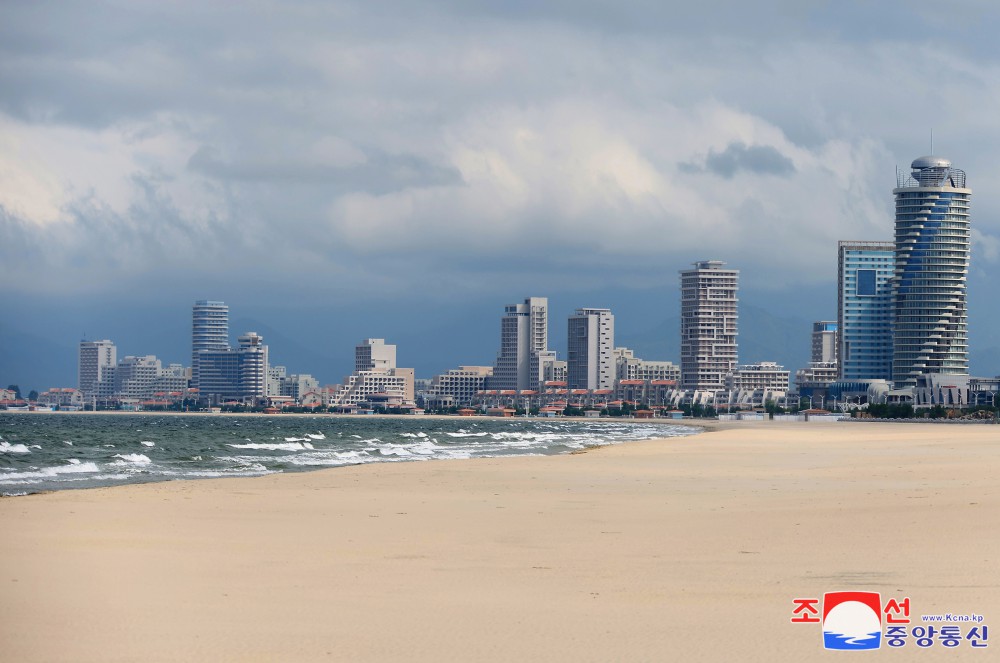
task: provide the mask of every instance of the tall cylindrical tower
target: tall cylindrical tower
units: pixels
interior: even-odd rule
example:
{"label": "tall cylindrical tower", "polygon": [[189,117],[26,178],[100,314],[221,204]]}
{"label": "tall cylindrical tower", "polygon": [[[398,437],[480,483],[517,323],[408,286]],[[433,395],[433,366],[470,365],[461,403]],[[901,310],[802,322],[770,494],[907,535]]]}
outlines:
{"label": "tall cylindrical tower", "polygon": [[895,267],[893,281],[893,380],[897,387],[908,387],[916,384],[916,376],[923,373],[968,375],[967,284],[970,253],[970,230],[969,209],[971,190],[966,187],[966,172],[952,167],[950,160],[927,155],[913,161],[910,176],[899,175],[894,193],[896,206],[895,227]]}
{"label": "tall cylindrical tower", "polygon": [[192,385],[196,388],[200,388],[200,371],[199,352],[203,350],[223,350],[229,347],[229,310],[227,305],[220,301],[199,300],[193,305],[192,328]]}

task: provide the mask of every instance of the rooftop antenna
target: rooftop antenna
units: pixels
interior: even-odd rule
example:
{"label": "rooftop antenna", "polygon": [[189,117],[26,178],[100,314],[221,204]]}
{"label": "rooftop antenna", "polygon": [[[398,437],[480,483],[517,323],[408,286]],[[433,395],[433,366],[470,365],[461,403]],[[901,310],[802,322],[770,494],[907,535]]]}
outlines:
{"label": "rooftop antenna", "polygon": [[933,132],[933,128],[931,128],[930,133],[930,155],[933,156],[934,154],[934,145]]}

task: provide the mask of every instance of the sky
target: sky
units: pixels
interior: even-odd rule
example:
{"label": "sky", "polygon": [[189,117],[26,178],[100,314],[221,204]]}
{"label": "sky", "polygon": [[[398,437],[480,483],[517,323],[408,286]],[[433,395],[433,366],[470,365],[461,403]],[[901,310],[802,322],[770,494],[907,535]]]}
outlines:
{"label": "sky", "polygon": [[[190,307],[199,298],[229,302],[234,335],[259,327],[275,361],[333,384],[350,370],[357,341],[384,336],[422,378],[462,364],[490,364],[497,350],[501,309],[532,295],[551,298],[552,348],[564,352],[565,316],[578,306],[608,306],[616,312],[618,336],[667,352],[676,346],[678,271],[696,260],[720,259],[741,270],[742,301],[776,320],[794,320],[803,358],[808,352],[808,321],[836,317],[836,242],[843,239],[891,240],[896,170],[932,150],[966,171],[973,194],[973,253],[969,288],[973,372],[1000,374],[1000,316],[991,294],[1000,259],[1000,53],[994,46],[1000,6],[985,0],[883,2],[784,0],[763,3],[575,0],[320,2],[56,2],[7,0],[0,5],[0,370],[0,382],[26,382],[40,389],[75,384],[76,346],[82,337],[115,339],[121,356],[155,354],[165,362],[190,363]],[[753,348],[764,328],[744,325],[741,345]]]}

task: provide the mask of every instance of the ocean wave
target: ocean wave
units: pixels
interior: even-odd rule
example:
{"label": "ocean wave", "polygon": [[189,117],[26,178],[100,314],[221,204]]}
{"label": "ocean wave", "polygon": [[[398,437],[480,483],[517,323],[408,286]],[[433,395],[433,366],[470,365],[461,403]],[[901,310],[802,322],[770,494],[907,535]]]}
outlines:
{"label": "ocean wave", "polygon": [[314,449],[313,445],[307,441],[299,442],[273,443],[275,444],[263,443],[231,444],[226,445],[232,448],[239,449],[267,450],[276,451],[293,451],[310,450]]}
{"label": "ocean wave", "polygon": [[114,465],[125,465],[129,464],[140,465],[148,465],[152,462],[149,457],[143,454],[117,454],[113,457],[121,459],[112,463]]}
{"label": "ocean wave", "polygon": [[155,442],[149,441],[145,441],[145,440],[140,442],[141,445],[148,447],[153,447],[155,446]]}
{"label": "ocean wave", "polygon": [[92,462],[83,463],[75,459],[69,459],[69,464],[51,467],[37,468],[32,471],[18,472],[0,475],[0,484],[11,484],[24,482],[24,480],[41,479],[51,479],[60,475],[84,473],[94,473],[99,471],[98,466]]}
{"label": "ocean wave", "polygon": [[10,453],[27,454],[31,452],[25,444],[11,444],[3,440],[0,444],[0,453]]}

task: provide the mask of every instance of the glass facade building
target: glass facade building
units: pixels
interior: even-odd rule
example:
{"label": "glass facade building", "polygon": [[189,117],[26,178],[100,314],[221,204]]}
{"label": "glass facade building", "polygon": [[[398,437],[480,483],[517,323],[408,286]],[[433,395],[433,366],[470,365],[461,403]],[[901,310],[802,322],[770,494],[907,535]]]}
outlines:
{"label": "glass facade building", "polygon": [[895,266],[895,244],[888,242],[864,241],[840,241],[838,247],[838,319],[837,323],[839,375],[840,380],[891,380],[893,349],[893,321],[892,279]]}
{"label": "glass facade building", "polygon": [[893,283],[894,337],[892,380],[897,387],[913,387],[919,374],[968,374],[967,290],[970,238],[969,206],[971,197],[964,171],[954,168],[949,160],[929,155],[912,161],[910,176],[899,175],[894,193],[896,206],[895,229],[895,266]]}

